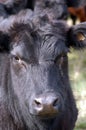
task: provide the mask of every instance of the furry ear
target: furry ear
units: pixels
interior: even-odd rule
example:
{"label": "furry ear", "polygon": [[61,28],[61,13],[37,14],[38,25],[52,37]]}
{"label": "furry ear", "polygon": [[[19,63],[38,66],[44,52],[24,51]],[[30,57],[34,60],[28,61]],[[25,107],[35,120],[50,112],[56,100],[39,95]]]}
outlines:
{"label": "furry ear", "polygon": [[1,32],[0,33],[0,52],[9,52],[10,46],[9,47],[10,41],[10,39],[8,35]]}
{"label": "furry ear", "polygon": [[72,47],[76,49],[80,49],[81,47],[81,49],[86,47],[86,22],[82,22],[84,23],[81,23],[70,28],[67,33],[68,45],[66,46],[71,47]]}

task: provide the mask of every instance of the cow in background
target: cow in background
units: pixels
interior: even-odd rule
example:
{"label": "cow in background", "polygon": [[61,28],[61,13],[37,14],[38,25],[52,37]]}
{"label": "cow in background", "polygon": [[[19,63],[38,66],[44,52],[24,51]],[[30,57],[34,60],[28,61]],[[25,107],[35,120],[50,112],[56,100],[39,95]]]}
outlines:
{"label": "cow in background", "polygon": [[69,14],[73,21],[73,24],[76,24],[76,20],[79,19],[80,22],[85,22],[86,20],[86,6],[77,8],[71,7],[69,7],[68,10]]}

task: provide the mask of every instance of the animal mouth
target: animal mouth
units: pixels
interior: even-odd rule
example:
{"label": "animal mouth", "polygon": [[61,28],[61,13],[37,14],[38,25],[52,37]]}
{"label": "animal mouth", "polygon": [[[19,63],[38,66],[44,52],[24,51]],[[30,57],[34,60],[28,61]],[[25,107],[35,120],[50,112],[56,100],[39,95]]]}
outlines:
{"label": "animal mouth", "polygon": [[58,116],[59,112],[58,111],[58,115],[57,113],[53,113],[51,114],[47,112],[48,113],[42,113],[36,114],[36,115],[31,113],[32,116],[36,118],[39,118],[41,120],[46,120],[44,121],[48,120],[52,120],[56,118]]}

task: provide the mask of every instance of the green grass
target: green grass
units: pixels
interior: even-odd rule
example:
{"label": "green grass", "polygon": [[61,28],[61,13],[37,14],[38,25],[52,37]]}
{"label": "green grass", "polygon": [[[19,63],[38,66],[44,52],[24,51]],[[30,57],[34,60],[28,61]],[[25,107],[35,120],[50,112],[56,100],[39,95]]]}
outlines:
{"label": "green grass", "polygon": [[73,84],[73,90],[75,97],[77,105],[78,111],[79,111],[78,118],[76,124],[76,126],[74,130],[86,130],[86,88],[85,84],[86,86],[86,81],[80,82],[82,81],[79,82],[75,84]]}
{"label": "green grass", "polygon": [[86,122],[79,122],[81,123],[77,125],[76,128],[79,129],[85,129],[86,130]]}
{"label": "green grass", "polygon": [[75,97],[77,105],[77,107],[79,111],[78,117],[75,128],[74,130],[86,130],[86,57],[85,59],[86,55],[86,51],[82,51],[84,52],[74,52],[70,54],[69,55],[69,65],[70,79],[72,87]]}
{"label": "green grass", "polygon": [[82,122],[82,121],[76,124],[76,126],[74,130],[86,130],[86,118],[84,122]]}

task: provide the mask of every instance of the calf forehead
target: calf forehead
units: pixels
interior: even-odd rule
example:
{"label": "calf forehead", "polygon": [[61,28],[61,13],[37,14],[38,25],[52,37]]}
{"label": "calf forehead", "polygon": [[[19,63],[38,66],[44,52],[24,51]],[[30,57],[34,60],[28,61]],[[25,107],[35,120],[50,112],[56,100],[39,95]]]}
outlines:
{"label": "calf forehead", "polygon": [[[29,25],[24,25],[26,26],[22,28],[23,25],[19,25],[20,29],[18,32],[18,25],[16,29],[15,27],[14,30],[12,34],[12,44],[10,44],[14,47],[12,47],[15,53],[17,52],[22,53],[22,54],[27,53],[27,54],[32,56],[33,55],[38,55],[36,56],[41,58],[40,59],[48,57],[46,58],[55,58],[54,56],[58,55],[59,54],[67,51],[66,45],[65,44],[66,40],[65,35],[66,37],[66,30],[64,24],[61,23],[61,26],[60,23],[58,23],[56,28],[56,24],[52,25],[51,24],[43,26],[39,28],[35,31],[34,30],[36,29],[31,29],[31,28],[27,26]],[[22,52],[25,52],[23,53]]]}

